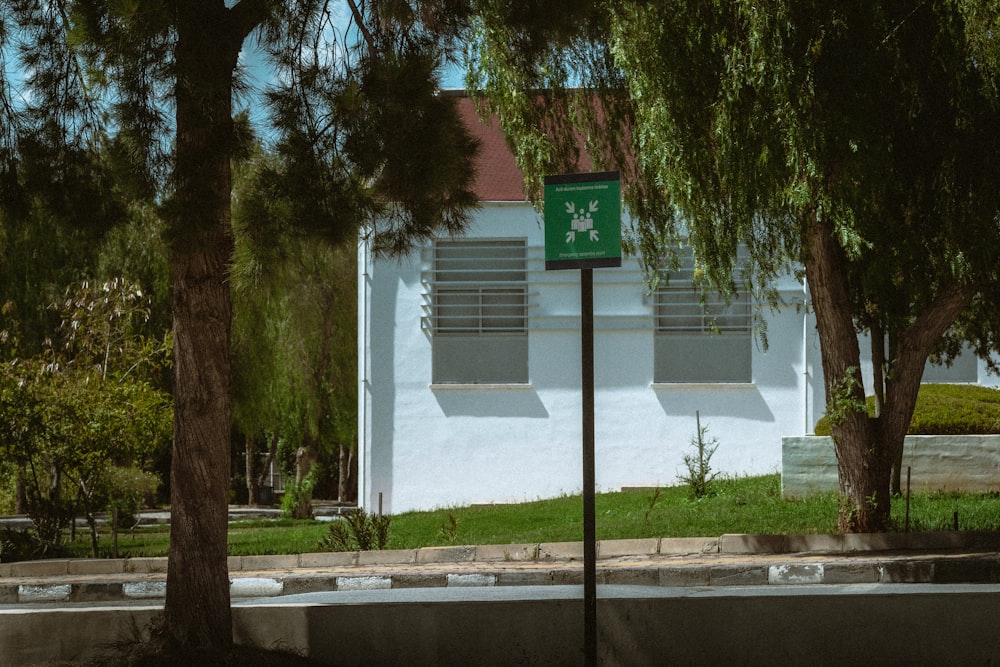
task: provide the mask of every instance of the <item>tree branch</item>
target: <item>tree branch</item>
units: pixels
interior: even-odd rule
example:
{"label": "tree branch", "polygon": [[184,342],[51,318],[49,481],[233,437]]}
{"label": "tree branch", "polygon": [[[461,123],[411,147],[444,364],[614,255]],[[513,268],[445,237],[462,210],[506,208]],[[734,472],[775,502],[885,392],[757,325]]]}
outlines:
{"label": "tree branch", "polygon": [[241,0],[229,10],[231,24],[237,36],[241,42],[255,29],[265,21],[280,4],[279,0]]}
{"label": "tree branch", "polygon": [[[962,312],[971,302],[973,294],[964,284],[954,283],[942,289],[928,307],[921,312],[909,327],[899,334],[897,362],[924,364],[928,352],[941,338]],[[912,356],[920,358],[914,361],[908,358]]]}
{"label": "tree branch", "polygon": [[972,300],[973,294],[967,286],[957,283],[952,283],[941,290],[935,298],[917,317],[912,323],[897,335],[895,351],[892,356],[890,377],[886,381],[886,399],[889,408],[883,417],[885,423],[880,425],[883,434],[900,442],[907,429],[922,377],[923,367],[931,350]]}
{"label": "tree branch", "polygon": [[376,51],[376,47],[374,37],[365,24],[363,15],[360,10],[355,0],[347,0],[349,6],[351,10],[352,16],[370,51]]}

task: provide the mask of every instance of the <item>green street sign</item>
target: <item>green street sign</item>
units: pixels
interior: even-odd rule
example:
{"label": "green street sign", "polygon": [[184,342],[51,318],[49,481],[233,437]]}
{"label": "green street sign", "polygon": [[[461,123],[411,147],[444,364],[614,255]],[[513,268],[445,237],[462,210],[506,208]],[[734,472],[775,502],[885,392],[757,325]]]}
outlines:
{"label": "green street sign", "polygon": [[610,267],[621,267],[621,205],[619,172],[599,172],[593,173],[558,175],[544,178],[545,270]]}

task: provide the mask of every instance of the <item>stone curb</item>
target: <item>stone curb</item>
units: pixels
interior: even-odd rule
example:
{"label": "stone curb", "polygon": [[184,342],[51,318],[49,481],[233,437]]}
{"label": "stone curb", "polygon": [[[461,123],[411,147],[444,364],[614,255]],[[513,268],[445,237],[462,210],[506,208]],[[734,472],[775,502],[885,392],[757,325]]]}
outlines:
{"label": "stone curb", "polygon": [[[608,540],[597,542],[598,560],[631,556],[667,556],[720,554],[737,555],[821,554],[849,554],[918,551],[1000,551],[1000,532],[984,531],[827,535],[764,535],[728,534],[715,538],[663,538]],[[352,566],[388,566],[399,565],[480,562],[574,561],[583,559],[583,542],[430,547],[416,549],[357,552],[330,552],[284,555],[238,556],[228,558],[229,572],[252,572]],[[167,572],[166,557],[152,558],[96,559],[58,559],[9,563],[0,563],[0,579],[74,575],[154,574]]]}
{"label": "stone curb", "polygon": [[[828,584],[911,584],[1000,583],[1000,554],[961,556],[938,556],[804,562],[792,560],[775,563],[709,563],[666,565],[662,563],[619,564],[598,567],[598,583],[604,585],[633,585],[666,587],[823,585]],[[561,585],[583,585],[583,570],[578,564],[572,567],[536,568],[527,569],[481,568],[471,572],[410,571],[379,574],[368,572],[337,574],[317,572],[288,572],[262,576],[233,576],[231,586],[232,599],[275,596],[316,592],[419,588]],[[62,583],[51,580],[16,584],[0,584],[0,604],[62,602],[71,603],[140,600],[163,600],[167,583],[161,578],[138,581],[119,581]]]}
{"label": "stone curb", "polygon": [[[718,538],[674,538],[602,541],[598,543],[598,584],[666,587],[886,583],[1000,583],[1000,532],[943,532],[902,534],[770,536],[724,535]],[[583,544],[559,543],[441,547],[390,551],[230,557],[232,598],[268,597],[322,591],[416,588],[551,585],[582,585]],[[86,602],[132,600],[161,600],[165,595],[166,557],[110,560],[67,559],[0,564],[0,604],[43,602]],[[746,556],[735,561],[712,562],[712,555]],[[321,572],[325,568],[359,568],[357,573]],[[65,578],[95,577],[93,581],[66,582]],[[700,562],[676,562],[682,556],[692,557]],[[32,582],[3,583],[12,577]],[[776,562],[773,557],[788,554],[790,559]],[[795,556],[813,554],[807,562]],[[754,557],[765,557],[769,562],[755,562]]]}

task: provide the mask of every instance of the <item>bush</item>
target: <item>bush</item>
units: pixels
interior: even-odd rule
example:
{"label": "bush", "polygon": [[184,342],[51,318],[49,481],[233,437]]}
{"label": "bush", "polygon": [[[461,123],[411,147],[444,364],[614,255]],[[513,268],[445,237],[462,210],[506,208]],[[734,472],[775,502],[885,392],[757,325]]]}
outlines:
{"label": "bush", "polygon": [[281,514],[282,518],[305,519],[313,517],[312,497],[320,472],[319,464],[313,464],[306,475],[301,481],[286,484],[285,490],[281,504]]}
{"label": "bush", "polygon": [[319,548],[326,551],[342,552],[347,551],[364,551],[381,550],[385,548],[388,542],[391,519],[390,515],[369,514],[362,508],[357,508],[347,513],[342,519],[331,522],[328,535],[319,542]]}
{"label": "bush", "polygon": [[[925,384],[920,387],[917,401],[908,431],[912,435],[969,435],[1000,434],[1000,390],[976,385],[940,384]],[[816,423],[815,432],[816,436],[832,434],[827,417],[823,417]],[[868,415],[874,415],[874,397],[867,397]]]}
{"label": "bush", "polygon": [[146,498],[154,496],[160,485],[160,478],[154,473],[144,471],[136,467],[112,466],[105,471],[103,480],[106,486],[107,500],[107,508],[109,516],[117,515],[118,524],[114,527],[126,529],[132,528],[138,521],[138,514]]}
{"label": "bush", "polygon": [[0,528],[0,563],[4,563],[52,558],[66,556],[67,552],[61,548],[39,538],[34,532],[27,529]]}
{"label": "bush", "polygon": [[710,495],[712,482],[716,475],[711,469],[710,460],[719,446],[718,440],[714,438],[708,441],[705,437],[708,430],[707,426],[701,426],[700,415],[696,412],[697,435],[690,441],[694,452],[683,456],[683,461],[688,473],[677,478],[687,486],[692,496],[697,499]]}

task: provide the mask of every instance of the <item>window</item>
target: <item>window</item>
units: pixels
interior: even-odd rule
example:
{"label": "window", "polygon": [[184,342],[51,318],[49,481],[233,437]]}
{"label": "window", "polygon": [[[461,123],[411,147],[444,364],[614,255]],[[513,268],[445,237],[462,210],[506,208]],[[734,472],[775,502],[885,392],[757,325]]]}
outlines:
{"label": "window", "polygon": [[694,265],[690,247],[682,255],[680,269],[672,274],[668,284],[658,288],[654,297],[655,335],[654,346],[654,383],[746,383],[751,381],[751,307],[749,294],[741,289],[727,301],[711,288],[704,289],[694,284]]}
{"label": "window", "polygon": [[979,379],[978,367],[979,363],[974,351],[966,346],[956,358],[952,360],[950,365],[946,364],[935,364],[927,360],[921,382],[928,383],[977,383]]}
{"label": "window", "polygon": [[433,382],[479,384],[508,383],[528,383],[527,295],[526,278],[526,248],[524,240],[491,240],[438,241],[434,243],[430,280],[429,317],[425,319],[432,333]]}

